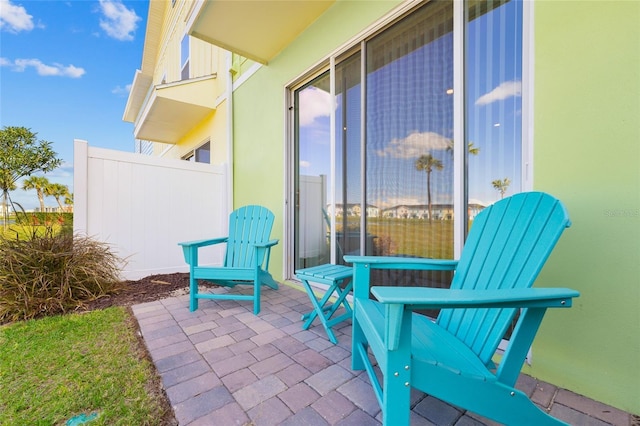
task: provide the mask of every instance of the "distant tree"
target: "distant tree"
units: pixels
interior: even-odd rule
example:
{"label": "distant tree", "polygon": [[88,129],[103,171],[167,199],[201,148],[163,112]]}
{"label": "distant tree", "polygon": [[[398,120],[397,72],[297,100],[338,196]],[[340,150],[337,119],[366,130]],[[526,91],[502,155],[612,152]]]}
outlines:
{"label": "distant tree", "polygon": [[47,193],[51,184],[46,177],[36,176],[30,176],[29,178],[24,180],[22,186],[23,190],[35,190],[40,204],[40,212],[44,212],[45,210],[44,196],[49,194]]}
{"label": "distant tree", "polygon": [[[74,202],[74,194],[72,193],[67,193],[65,196],[64,201],[65,206],[72,206]],[[66,209],[66,211],[70,211],[70,208],[68,207]]]}
{"label": "distant tree", "polygon": [[503,199],[506,192],[511,182],[509,178],[506,178],[502,179],[497,179],[492,181],[492,184],[495,189],[499,191],[501,195],[501,199]]}
{"label": "distant tree", "polygon": [[62,213],[65,210],[61,201],[64,197],[65,201],[69,195],[69,191],[67,186],[57,183],[52,183],[44,188],[44,195],[54,197]]}
{"label": "distant tree", "polygon": [[[468,145],[468,150],[469,154],[474,155],[478,155],[480,152],[480,148],[474,146],[474,142],[469,142]],[[446,151],[453,153],[454,145],[453,140],[452,140],[448,142],[448,147],[447,145]]]}
{"label": "distant tree", "polygon": [[[0,182],[6,182],[7,184],[6,198],[3,191],[2,203],[0,205],[0,212],[3,218],[4,228],[6,228],[8,217],[9,211],[8,192],[16,189],[17,187],[15,182],[11,182],[6,178],[4,176],[0,176]],[[4,171],[0,171],[0,174],[4,174]]]}
{"label": "distant tree", "polygon": [[431,190],[430,188],[431,184],[431,174],[434,169],[438,170],[442,170],[444,167],[442,161],[434,157],[430,154],[426,154],[420,156],[416,161],[415,167],[419,171],[425,171],[427,175],[427,185],[428,205],[429,221],[433,220],[432,219],[432,213]]}
{"label": "distant tree", "polygon": [[62,161],[57,158],[57,153],[51,148],[52,142],[37,139],[37,134],[25,127],[5,126],[0,132],[0,190],[2,190],[2,210],[4,214],[4,227],[7,228],[8,218],[9,191],[16,189],[16,183],[19,179],[29,176],[37,172],[48,172],[58,167]]}

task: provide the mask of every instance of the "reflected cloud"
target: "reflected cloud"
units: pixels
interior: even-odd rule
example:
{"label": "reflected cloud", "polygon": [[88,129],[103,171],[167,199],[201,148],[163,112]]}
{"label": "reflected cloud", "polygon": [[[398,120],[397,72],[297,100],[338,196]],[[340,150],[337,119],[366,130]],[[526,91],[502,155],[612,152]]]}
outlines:
{"label": "reflected cloud", "polygon": [[510,81],[504,82],[489,92],[481,96],[476,100],[475,105],[485,105],[512,97],[521,97],[522,85],[521,81],[515,81]]}
{"label": "reflected cloud", "polygon": [[332,111],[332,106],[331,97],[329,93],[315,87],[310,87],[300,92],[300,102],[299,114],[300,126],[306,126],[312,124],[316,118],[325,116],[329,117]]}
{"label": "reflected cloud", "polygon": [[377,150],[376,154],[382,157],[403,158],[401,159],[417,158],[429,152],[441,150],[445,150],[451,148],[452,144],[451,140],[435,132],[413,132],[405,138],[400,139],[394,138],[384,150]]}

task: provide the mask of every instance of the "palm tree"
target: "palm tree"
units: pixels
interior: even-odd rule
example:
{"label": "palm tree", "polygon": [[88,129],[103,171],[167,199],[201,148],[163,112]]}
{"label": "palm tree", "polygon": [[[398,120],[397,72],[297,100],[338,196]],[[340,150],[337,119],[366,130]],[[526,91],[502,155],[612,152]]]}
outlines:
{"label": "palm tree", "polygon": [[38,199],[40,203],[40,211],[43,212],[45,211],[44,198],[46,188],[51,185],[46,177],[35,176],[31,176],[23,181],[23,190],[35,189],[37,193]]}
{"label": "palm tree", "polygon": [[[472,155],[478,155],[480,151],[480,148],[474,146],[474,142],[469,142],[468,145],[468,153]],[[453,139],[452,141],[451,139],[447,144],[448,145],[446,149],[446,151],[453,153],[454,145]]]}
{"label": "palm tree", "polygon": [[4,171],[0,170],[0,181],[2,181],[2,186],[6,187],[6,191],[3,191],[2,198],[2,202],[0,208],[0,213],[2,213],[3,221],[3,230],[7,228],[9,213],[9,191],[15,190],[16,186],[15,182],[10,180],[8,176],[8,173],[4,173]]}
{"label": "palm tree", "polygon": [[[74,195],[73,193],[69,193],[67,192],[64,199],[64,204],[67,206],[72,206],[73,204]],[[72,207],[66,207],[66,211],[69,212],[71,208]]]}
{"label": "palm tree", "polygon": [[68,197],[69,192],[67,186],[57,183],[53,183],[44,188],[44,195],[54,197],[59,206],[61,212],[65,211],[63,205],[61,202],[61,198]]}
{"label": "palm tree", "polygon": [[511,182],[509,178],[508,178],[501,179],[497,179],[492,181],[492,184],[495,189],[499,191],[501,195],[501,199],[503,199],[506,192]]}
{"label": "palm tree", "polygon": [[419,171],[425,171],[427,175],[427,187],[428,203],[429,221],[433,220],[432,219],[432,211],[431,192],[430,188],[431,182],[430,175],[434,169],[438,170],[442,170],[444,166],[443,167],[442,161],[434,157],[430,154],[426,154],[420,156],[416,161],[415,167]]}

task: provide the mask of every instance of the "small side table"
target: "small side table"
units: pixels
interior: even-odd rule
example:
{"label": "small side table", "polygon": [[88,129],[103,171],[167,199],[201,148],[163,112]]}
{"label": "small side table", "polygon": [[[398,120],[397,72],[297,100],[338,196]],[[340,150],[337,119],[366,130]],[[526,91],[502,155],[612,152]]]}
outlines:
{"label": "small side table", "polygon": [[[352,309],[346,298],[353,286],[352,276],[353,272],[352,268],[343,265],[325,264],[294,271],[296,275],[302,282],[313,306],[314,310],[302,316],[302,320],[306,320],[301,329],[307,330],[316,317],[319,318],[328,335],[330,341],[335,344],[338,342],[332,330],[333,326],[352,317]],[[326,292],[322,298],[318,300],[315,295],[309,281],[330,285]],[[331,318],[341,305],[347,312],[335,318]],[[335,292],[337,299],[334,303],[327,305],[330,298]]]}

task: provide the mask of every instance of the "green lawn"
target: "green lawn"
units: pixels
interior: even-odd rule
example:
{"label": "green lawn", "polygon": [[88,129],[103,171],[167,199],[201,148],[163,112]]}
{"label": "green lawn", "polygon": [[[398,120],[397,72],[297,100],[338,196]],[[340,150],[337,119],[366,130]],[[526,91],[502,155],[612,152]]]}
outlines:
{"label": "green lawn", "polygon": [[88,313],[49,317],[11,324],[0,328],[0,425],[48,425],[61,424],[78,415],[97,413],[98,417],[90,425],[116,424],[125,425],[161,425],[165,413],[161,398],[149,391],[157,377],[149,361],[140,353],[133,320],[124,308],[117,307]]}
{"label": "green lawn", "polygon": [[56,234],[60,232],[62,228],[59,224],[55,224],[47,226],[41,225],[17,225],[13,224],[8,226],[6,229],[0,224],[0,238],[2,237],[13,240],[24,240],[28,239],[34,235],[39,236],[43,236],[49,232]]}
{"label": "green lawn", "polygon": [[[373,243],[379,245],[375,255],[388,255],[395,256],[399,255],[429,258],[448,259],[453,259],[453,220],[436,220],[430,221],[423,219],[367,218],[367,233],[375,237]],[[348,230],[355,231],[359,228],[360,218],[348,217]],[[337,231],[341,232],[342,228],[341,224],[338,220]]]}
{"label": "green lawn", "polygon": [[430,222],[423,219],[396,219],[375,218],[367,220],[367,231],[380,239],[386,238],[392,242],[393,251],[392,255],[404,255],[428,258],[447,259],[453,259],[453,221],[447,220],[434,220]]}

